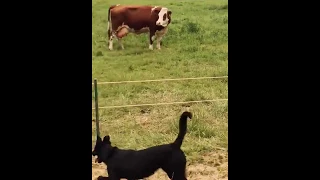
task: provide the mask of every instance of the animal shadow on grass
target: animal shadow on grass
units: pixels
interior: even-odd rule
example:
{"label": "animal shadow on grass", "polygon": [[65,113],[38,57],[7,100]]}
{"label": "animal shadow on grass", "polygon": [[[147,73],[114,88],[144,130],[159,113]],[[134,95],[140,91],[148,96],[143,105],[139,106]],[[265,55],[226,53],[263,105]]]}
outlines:
{"label": "animal shadow on grass", "polygon": [[150,147],[146,149],[140,150],[134,150],[120,149],[117,147],[111,145],[110,137],[109,135],[105,136],[102,141],[101,137],[97,136],[97,140],[92,155],[97,157],[96,161],[99,163],[105,163],[107,166],[108,177],[99,176],[97,180],[120,180],[120,178],[124,178],[130,180],[134,180],[146,178],[154,174],[156,170],[160,168],[165,171],[168,177],[173,180],[187,180],[186,175],[186,157],[184,153],[181,149],[182,143],[187,130],[187,122],[188,118],[192,119],[192,113],[186,111],[181,114],[179,124],[179,132],[177,137],[173,143],[166,144]]}

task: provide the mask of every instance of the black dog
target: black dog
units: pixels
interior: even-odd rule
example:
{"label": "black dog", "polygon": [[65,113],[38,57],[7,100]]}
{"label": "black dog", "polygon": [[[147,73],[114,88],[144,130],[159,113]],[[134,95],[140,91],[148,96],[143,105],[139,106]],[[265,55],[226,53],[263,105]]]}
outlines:
{"label": "black dog", "polygon": [[175,180],[187,180],[185,171],[186,169],[186,158],[184,152],[180,148],[187,130],[187,122],[188,116],[191,120],[192,114],[186,111],[182,113],[179,123],[179,133],[176,139],[173,143],[161,145],[156,146],[141,150],[122,150],[112,146],[110,140],[110,136],[105,136],[102,141],[98,135],[97,139],[96,144],[92,153],[93,156],[97,156],[98,163],[104,162],[107,166],[107,169],[109,177],[99,177],[99,179],[120,180],[120,178],[125,178],[129,180],[143,179],[151,175],[160,168],[165,171],[170,179]]}

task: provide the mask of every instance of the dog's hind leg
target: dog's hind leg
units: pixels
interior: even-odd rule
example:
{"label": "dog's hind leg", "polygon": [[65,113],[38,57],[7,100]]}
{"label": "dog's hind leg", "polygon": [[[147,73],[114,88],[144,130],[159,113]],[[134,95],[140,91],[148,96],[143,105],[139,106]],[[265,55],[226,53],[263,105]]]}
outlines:
{"label": "dog's hind leg", "polygon": [[109,180],[109,178],[107,177],[100,176],[96,179],[99,180]]}
{"label": "dog's hind leg", "polygon": [[178,174],[174,173],[173,178],[172,176],[171,180],[187,180],[187,179],[184,173],[180,174]]}
{"label": "dog's hind leg", "polygon": [[178,169],[180,170],[175,170],[172,177],[171,178],[170,176],[171,180],[187,180],[186,175],[185,169]]}
{"label": "dog's hind leg", "polygon": [[108,180],[120,180],[119,176],[112,170],[111,170],[108,168],[107,167],[108,177],[109,175]]}
{"label": "dog's hind leg", "polygon": [[170,179],[171,180],[187,180],[187,179],[184,172],[175,172],[171,173],[167,173],[167,174]]}
{"label": "dog's hind leg", "polygon": [[162,170],[166,172],[167,176],[171,179],[173,178],[174,174],[174,173],[170,168],[166,167],[162,167]]}
{"label": "dog's hind leg", "polygon": [[166,173],[170,179],[171,180],[187,180],[186,176],[185,165],[183,166],[177,166],[173,168],[175,170],[171,170],[171,168],[162,168]]}
{"label": "dog's hind leg", "polygon": [[109,179],[107,180],[119,180],[121,179],[117,176],[111,175],[109,175]]}
{"label": "dog's hind leg", "polygon": [[104,179],[107,180],[119,180],[121,179],[115,176],[109,176],[108,179]]}

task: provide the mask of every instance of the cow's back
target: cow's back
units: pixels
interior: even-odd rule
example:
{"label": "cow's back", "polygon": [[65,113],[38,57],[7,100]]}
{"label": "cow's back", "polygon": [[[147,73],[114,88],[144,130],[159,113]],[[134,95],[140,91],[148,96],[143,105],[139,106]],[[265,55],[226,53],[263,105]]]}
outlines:
{"label": "cow's back", "polygon": [[139,30],[145,27],[149,26],[152,20],[151,17],[151,11],[153,7],[151,6],[138,6],[134,5],[128,6],[123,6],[119,5],[111,9],[111,17],[114,29],[114,31],[118,27],[122,25],[127,25],[131,28],[137,30]]}

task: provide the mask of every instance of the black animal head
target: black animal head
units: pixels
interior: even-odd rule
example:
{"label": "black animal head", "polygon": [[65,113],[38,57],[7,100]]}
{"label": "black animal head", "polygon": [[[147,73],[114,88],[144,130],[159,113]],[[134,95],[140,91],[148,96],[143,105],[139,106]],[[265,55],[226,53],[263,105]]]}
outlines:
{"label": "black animal head", "polygon": [[110,136],[108,135],[104,137],[103,140],[102,140],[100,136],[97,136],[97,140],[93,151],[92,152],[92,156],[97,156],[97,162],[99,163],[108,161],[107,160],[107,159],[111,154],[113,150],[113,147],[111,145]]}

